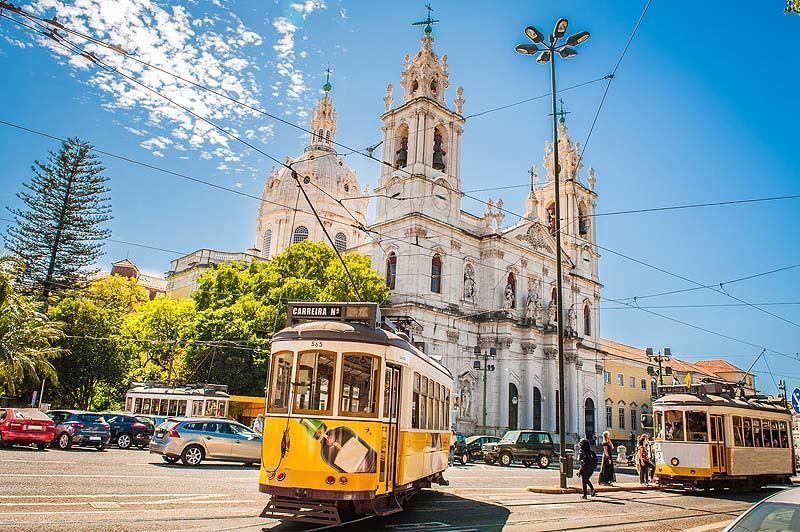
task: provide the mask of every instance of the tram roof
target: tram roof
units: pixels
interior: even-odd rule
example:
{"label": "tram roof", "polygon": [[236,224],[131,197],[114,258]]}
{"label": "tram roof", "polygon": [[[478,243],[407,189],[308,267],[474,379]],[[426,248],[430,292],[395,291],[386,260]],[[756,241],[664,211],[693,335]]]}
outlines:
{"label": "tram roof", "polygon": [[378,328],[374,328],[358,323],[331,321],[312,321],[298,324],[282,329],[273,336],[273,341],[319,340],[357,342],[395,347],[404,350],[421,359],[437,369],[447,374],[452,378],[451,372],[439,362],[415,347],[407,340],[393,332]]}
{"label": "tram roof", "polygon": [[712,406],[740,408],[744,409],[768,411],[774,413],[788,413],[786,409],[770,403],[751,399],[751,400],[730,397],[725,395],[703,394],[699,395],[684,393],[667,394],[653,402],[654,407],[663,406],[703,406],[708,407]]}

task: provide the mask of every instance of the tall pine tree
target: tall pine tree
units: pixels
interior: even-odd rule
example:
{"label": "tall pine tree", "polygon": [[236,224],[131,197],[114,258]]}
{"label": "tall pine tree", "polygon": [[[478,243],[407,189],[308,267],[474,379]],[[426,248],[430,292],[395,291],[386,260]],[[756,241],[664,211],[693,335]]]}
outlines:
{"label": "tall pine tree", "polygon": [[93,273],[88,269],[102,254],[103,240],[111,234],[101,226],[112,218],[107,183],[110,179],[102,174],[106,170],[93,153],[91,144],[72,138],[64,142],[57,153],[50,151],[46,165],[36,160],[32,168],[34,175],[17,196],[24,204],[24,208],[7,209],[15,216],[16,224],[8,227],[5,237],[5,246],[22,260],[26,267],[24,278],[40,296],[46,310],[51,293],[76,284],[88,274]]}

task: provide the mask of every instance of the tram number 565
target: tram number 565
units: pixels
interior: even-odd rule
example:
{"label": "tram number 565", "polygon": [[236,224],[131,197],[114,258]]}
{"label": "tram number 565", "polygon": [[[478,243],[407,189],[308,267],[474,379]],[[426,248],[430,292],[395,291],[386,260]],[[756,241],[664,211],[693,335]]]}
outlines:
{"label": "tram number 565", "polygon": [[318,348],[322,348],[323,346],[323,342],[319,341],[312,341],[311,343],[311,347]]}

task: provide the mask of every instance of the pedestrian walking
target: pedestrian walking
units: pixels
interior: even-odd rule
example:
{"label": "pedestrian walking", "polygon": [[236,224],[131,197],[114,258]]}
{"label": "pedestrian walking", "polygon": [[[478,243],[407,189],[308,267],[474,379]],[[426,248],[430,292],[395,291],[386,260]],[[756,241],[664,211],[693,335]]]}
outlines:
{"label": "pedestrian walking", "polygon": [[263,419],[264,415],[259,413],[255,419],[253,420],[251,428],[256,432],[259,434],[263,433],[264,424]]}
{"label": "pedestrian walking", "polygon": [[[595,489],[591,481],[591,477],[597,464],[597,456],[591,448],[589,441],[584,438],[579,443],[579,457],[580,467],[578,473],[582,482],[583,499],[587,499],[589,494],[594,497],[596,493]],[[589,491],[587,494],[587,487]]]}
{"label": "pedestrian walking", "polygon": [[452,467],[454,463],[455,449],[457,439],[455,431],[451,427],[451,435],[449,452],[448,467]]}
{"label": "pedestrian walking", "polygon": [[655,470],[655,467],[650,458],[649,443],[648,438],[646,434],[642,434],[639,439],[639,444],[636,450],[636,465],[639,472],[639,479],[641,484],[645,485],[649,485],[651,476],[651,470]]}
{"label": "pedestrian walking", "polygon": [[614,445],[607,430],[603,432],[602,447],[602,461],[599,482],[602,485],[611,485],[614,480],[615,482],[615,474],[613,460],[613,451]]}
{"label": "pedestrian walking", "polygon": [[648,436],[647,442],[648,454],[652,466],[650,469],[649,481],[652,483],[654,479],[654,475],[656,470],[655,464],[656,464],[655,456],[654,443],[655,442],[651,441]]}

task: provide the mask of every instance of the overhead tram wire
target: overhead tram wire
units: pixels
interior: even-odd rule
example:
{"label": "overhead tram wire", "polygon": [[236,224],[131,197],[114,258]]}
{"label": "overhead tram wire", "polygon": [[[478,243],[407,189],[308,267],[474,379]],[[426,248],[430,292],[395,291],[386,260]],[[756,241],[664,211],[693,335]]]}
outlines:
{"label": "overhead tram wire", "polygon": [[580,154],[579,159],[581,161],[590,140],[601,111],[612,82],[616,75],[616,73],[626,54],[649,8],[651,4],[652,0],[647,0],[642,12],[627,41],[611,73],[607,77],[608,80],[599,104]]}
{"label": "overhead tram wire", "polygon": [[[92,62],[137,84],[172,103],[186,112],[207,123],[225,134],[247,146],[257,152],[274,161],[281,166],[288,167],[287,165],[220,126],[201,116],[141,82],[123,73],[117,69],[106,64],[95,55],[87,52],[59,35],[57,39],[51,34],[45,33],[45,35],[49,35],[54,38],[55,42],[69,50],[85,57]],[[693,283],[702,286],[702,284],[692,280],[646,263],[597,244],[589,244],[596,247],[641,264]],[[355,149],[340,143],[335,143],[362,155],[394,168],[394,165],[386,161],[380,160],[371,155],[364,154]],[[770,312],[750,304],[747,304],[760,311],[766,313],[776,318],[796,326],[800,328],[800,325],[792,321]],[[20,22],[10,17],[0,14],[1,16],[38,32],[35,28]],[[501,211],[506,212],[522,219],[526,218],[501,207]],[[482,200],[464,193],[464,196],[483,203],[487,203]],[[743,303],[747,302],[729,294],[724,294]],[[349,276],[349,270],[345,262],[342,259],[342,263]],[[331,245],[335,247],[334,242],[330,239],[330,235],[325,231]],[[322,223],[312,205],[313,212],[322,226]],[[416,175],[403,169],[402,171],[412,176]],[[417,176],[429,181],[432,181],[426,176]],[[300,181],[296,179],[304,194],[306,193],[302,188]],[[52,21],[43,20],[46,24],[52,24]],[[615,67],[616,69],[621,62],[622,56]],[[43,19],[34,16],[33,18],[38,21]],[[40,26],[46,28],[41,23],[35,22]],[[17,11],[25,16],[29,16],[18,10]],[[112,49],[112,45],[103,44]],[[648,0],[647,8],[652,0]],[[67,42],[69,46],[65,45],[62,41]],[[340,259],[342,256],[337,253]],[[305,131],[305,129],[295,126]]]}

